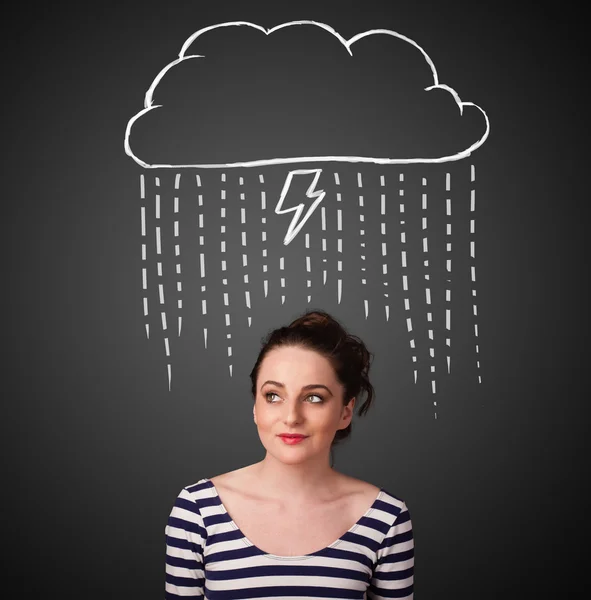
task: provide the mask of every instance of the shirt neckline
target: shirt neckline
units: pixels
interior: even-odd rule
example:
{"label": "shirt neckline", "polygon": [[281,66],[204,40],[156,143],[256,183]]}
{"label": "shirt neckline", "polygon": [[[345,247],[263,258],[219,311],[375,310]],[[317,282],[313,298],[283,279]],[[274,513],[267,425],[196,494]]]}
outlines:
{"label": "shirt neckline", "polygon": [[297,556],[284,556],[268,553],[255,545],[239,528],[227,510],[222,501],[217,489],[210,478],[204,478],[210,485],[211,494],[219,500],[220,506],[229,519],[229,521],[233,528],[239,532],[246,544],[263,555],[270,558],[282,560],[288,560],[309,559],[323,554],[326,550],[331,549],[339,544],[348,534],[353,532],[361,523],[361,521],[367,517],[372,513],[385,490],[381,487],[378,493],[372,504],[360,518],[342,535],[336,540],[328,546],[320,550],[305,555]]}

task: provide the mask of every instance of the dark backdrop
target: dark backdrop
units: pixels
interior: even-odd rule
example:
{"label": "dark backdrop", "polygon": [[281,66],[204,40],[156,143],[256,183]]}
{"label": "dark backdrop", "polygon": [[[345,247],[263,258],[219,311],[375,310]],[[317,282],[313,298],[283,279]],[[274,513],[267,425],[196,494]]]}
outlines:
{"label": "dark backdrop", "polygon": [[[5,331],[3,387],[5,458],[3,527],[8,574],[4,585],[21,598],[162,598],[164,585],[164,526],[176,495],[187,484],[261,460],[264,453],[251,418],[250,373],[263,335],[308,309],[303,286],[304,232],[311,231],[314,266],[313,307],[327,309],[374,351],[375,405],[365,418],[355,418],[352,438],[335,453],[335,468],[383,487],[406,501],[413,516],[416,550],[416,595],[423,599],[566,597],[576,575],[572,545],[583,514],[580,490],[585,455],[581,373],[587,321],[586,266],[581,264],[586,208],[584,141],[588,129],[581,97],[585,71],[576,25],[581,17],[563,7],[560,13],[493,3],[365,2],[349,3],[270,3],[138,2],[34,6],[7,14],[4,56],[3,194]],[[170,357],[166,356],[156,287],[150,287],[150,317],[144,317],[140,220],[140,175],[145,174],[149,231],[152,236],[156,171],[143,170],[123,152],[123,136],[128,119],[141,109],[144,94],[157,72],[177,55],[185,38],[202,27],[230,20],[246,20],[268,27],[299,18],[327,22],[346,38],[372,28],[392,29],[418,41],[435,61],[441,80],[486,110],[491,122],[491,137],[470,157],[458,163],[421,168],[322,165],[327,208],[334,205],[334,172],[341,172],[344,205],[357,208],[356,173],[361,170],[376,208],[380,192],[379,175],[385,174],[392,206],[396,207],[400,173],[406,174],[409,254],[417,362],[412,362],[401,283],[400,239],[395,218],[391,223],[390,317],[387,323],[374,262],[366,290],[362,286],[357,216],[345,210],[343,303],[335,302],[335,288],[322,286],[319,212],[285,250],[288,297],[282,305],[278,265],[269,268],[270,296],[263,298],[258,212],[250,212],[252,309],[245,308],[240,263],[228,254],[234,352],[228,360],[217,228],[210,224],[209,320],[202,319],[198,259],[195,171],[181,176],[184,278],[183,335],[175,335],[178,312],[169,311]],[[445,373],[445,272],[441,272],[444,188],[446,172],[462,185],[454,189],[454,244],[476,243],[475,261],[465,252],[455,254],[451,373]],[[258,173],[265,171],[268,196],[269,264],[278,258],[289,217],[272,215],[287,167],[227,171],[228,201],[239,205],[239,176],[245,176],[249,197],[260,196]],[[419,228],[421,176],[430,180],[435,358],[429,356]],[[175,170],[162,173],[163,222],[170,232]],[[164,243],[167,294],[175,295],[171,236]],[[219,171],[202,172],[206,201],[220,192]],[[336,285],[334,212],[330,227],[329,286]],[[476,189],[476,233],[469,237],[467,198]],[[476,265],[477,317],[472,314],[470,266]],[[227,232],[236,245],[241,225],[236,211]],[[151,281],[157,281],[153,246],[146,261]],[[432,394],[430,365],[436,366],[437,392]],[[365,319],[363,299],[370,297],[370,315]],[[209,349],[204,348],[203,327],[208,327]],[[472,328],[478,322],[478,357]],[[172,364],[170,391],[166,364]],[[470,166],[477,177],[471,189]]]}

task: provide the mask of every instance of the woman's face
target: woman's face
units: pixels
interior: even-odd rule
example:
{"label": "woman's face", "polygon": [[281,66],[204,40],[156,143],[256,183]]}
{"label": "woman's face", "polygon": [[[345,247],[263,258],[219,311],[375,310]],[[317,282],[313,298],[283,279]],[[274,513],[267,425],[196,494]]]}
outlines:
{"label": "woman's face", "polygon": [[[296,462],[319,455],[328,455],[336,431],[347,427],[351,421],[355,399],[343,406],[344,387],[339,383],[330,362],[320,354],[300,347],[278,347],[269,352],[260,365],[256,386],[256,398],[254,413],[260,439],[267,451],[284,462]],[[298,444],[288,445],[278,435],[283,433],[296,433],[309,436]]]}

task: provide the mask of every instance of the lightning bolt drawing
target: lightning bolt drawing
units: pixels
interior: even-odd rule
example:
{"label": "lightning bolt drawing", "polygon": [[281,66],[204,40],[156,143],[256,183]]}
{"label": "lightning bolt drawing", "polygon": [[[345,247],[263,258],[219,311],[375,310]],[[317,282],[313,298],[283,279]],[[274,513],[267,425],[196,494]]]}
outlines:
{"label": "lightning bolt drawing", "polygon": [[[276,214],[283,214],[291,212],[295,213],[290,224],[286,235],[283,241],[284,245],[288,245],[300,231],[303,226],[326,195],[323,190],[315,190],[315,186],[317,185],[322,169],[297,169],[289,172],[284,184],[279,200],[275,209]],[[315,200],[309,205],[305,216],[300,220],[302,214],[306,203],[302,201],[299,205],[289,208],[282,209],[283,203],[291,185],[294,175],[309,175],[315,174],[313,180],[306,193],[306,200]]]}

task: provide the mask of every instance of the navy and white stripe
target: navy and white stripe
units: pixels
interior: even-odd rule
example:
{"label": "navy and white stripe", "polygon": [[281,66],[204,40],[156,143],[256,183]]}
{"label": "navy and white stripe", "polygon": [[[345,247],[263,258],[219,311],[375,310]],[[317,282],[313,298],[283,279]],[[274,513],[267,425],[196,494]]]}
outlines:
{"label": "navy and white stripe", "polygon": [[414,544],[410,514],[404,502],[382,488],[371,508],[338,540],[326,548],[305,556],[283,557],[265,553],[244,536],[225,509],[213,484],[207,477],[182,489],[176,499],[165,528],[166,547],[165,600],[186,598],[210,600],[278,599],[316,600],[320,598],[382,600],[392,598],[412,599],[414,576]]}

